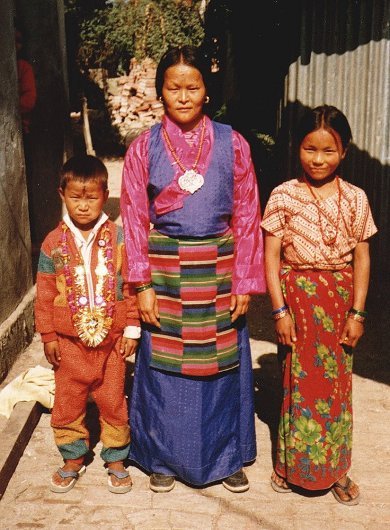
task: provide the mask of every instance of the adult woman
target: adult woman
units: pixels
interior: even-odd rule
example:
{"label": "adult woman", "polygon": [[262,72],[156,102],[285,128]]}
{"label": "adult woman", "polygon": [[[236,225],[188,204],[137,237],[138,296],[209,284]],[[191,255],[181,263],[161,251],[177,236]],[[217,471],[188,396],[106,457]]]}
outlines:
{"label": "adult woman", "polygon": [[121,199],[121,208],[129,266],[129,281],[134,283],[144,327],[136,367],[134,385],[130,408],[132,435],[130,457],[151,473],[150,488],[158,492],[172,490],[176,476],[193,485],[201,485],[223,479],[224,486],[234,492],[246,491],[250,485],[241,467],[256,457],[252,376],[248,335],[244,317],[247,311],[250,293],[264,292],[263,252],[258,191],[248,143],[227,125],[214,123],[203,114],[203,106],[207,101],[207,65],[199,49],[189,46],[169,50],[159,62],[156,77],[156,89],[165,107],[164,121],[142,134],[131,144],[125,158]]}

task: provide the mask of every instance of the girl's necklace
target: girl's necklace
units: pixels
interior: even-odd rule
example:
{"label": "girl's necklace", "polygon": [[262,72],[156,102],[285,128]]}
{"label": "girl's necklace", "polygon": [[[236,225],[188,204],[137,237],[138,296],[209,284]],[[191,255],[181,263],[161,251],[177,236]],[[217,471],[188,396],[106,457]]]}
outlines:
{"label": "girl's necklace", "polygon": [[[337,217],[335,227],[329,220],[329,216],[323,210],[320,205],[320,201],[324,200],[317,190],[317,196],[312,187],[307,180],[305,176],[303,176],[303,180],[310,192],[314,199],[314,203],[316,207],[318,212],[320,233],[323,241],[327,246],[334,246],[337,240],[341,215],[341,188],[338,175],[335,179],[338,192],[337,211]],[[326,219],[325,220],[325,228],[323,228],[323,223],[322,218]]]}
{"label": "girl's necklace", "polygon": [[192,194],[203,186],[204,182],[204,178],[201,174],[197,172],[197,166],[202,152],[205,136],[206,122],[205,117],[203,117],[200,141],[198,151],[194,162],[191,169],[186,169],[185,167],[177,155],[172,145],[165,127],[162,128],[163,137],[172,156],[183,173],[178,180],[179,187],[184,191],[186,191]]}

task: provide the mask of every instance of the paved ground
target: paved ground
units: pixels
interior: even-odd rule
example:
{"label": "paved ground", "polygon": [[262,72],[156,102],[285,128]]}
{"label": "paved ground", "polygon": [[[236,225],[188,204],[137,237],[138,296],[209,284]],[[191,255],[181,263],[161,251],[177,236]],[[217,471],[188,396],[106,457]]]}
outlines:
{"label": "paved ground", "polygon": [[[248,492],[233,495],[218,484],[203,488],[191,488],[179,482],[171,492],[164,494],[153,493],[148,488],[148,477],[142,470],[130,465],[134,485],[130,494],[116,495],[108,493],[104,471],[99,455],[101,443],[96,441],[98,430],[94,405],[90,404],[88,416],[92,434],[92,454],[86,473],[73,490],[66,494],[54,494],[49,491],[48,484],[51,474],[60,463],[49,424],[51,415],[45,410],[40,417],[33,403],[21,403],[16,406],[9,421],[0,416],[0,461],[19,459],[18,452],[11,453],[23,437],[20,433],[29,421],[39,420],[0,502],[0,526],[1,530],[22,529],[91,529],[102,527],[107,529],[172,530],[273,529],[288,530],[356,530],[365,529],[382,530],[390,528],[389,473],[390,399],[389,376],[384,337],[388,330],[388,305],[383,305],[380,290],[376,292],[371,305],[380,309],[357,353],[357,370],[354,376],[354,442],[351,475],[361,486],[362,498],[359,506],[349,507],[338,504],[330,493],[324,492],[318,495],[288,494],[277,494],[270,488],[269,479],[272,468],[273,443],[278,412],[279,388],[280,379],[273,340],[272,323],[269,318],[269,302],[266,296],[253,297],[249,317],[252,345],[253,366],[256,384],[256,425],[258,456],[255,462],[246,468],[251,486]],[[28,367],[45,363],[39,337],[35,337],[30,347],[22,354],[2,386]],[[116,163],[109,164],[111,183],[110,216],[118,221],[118,199],[120,174]],[[131,385],[133,364],[129,363],[129,381]]]}

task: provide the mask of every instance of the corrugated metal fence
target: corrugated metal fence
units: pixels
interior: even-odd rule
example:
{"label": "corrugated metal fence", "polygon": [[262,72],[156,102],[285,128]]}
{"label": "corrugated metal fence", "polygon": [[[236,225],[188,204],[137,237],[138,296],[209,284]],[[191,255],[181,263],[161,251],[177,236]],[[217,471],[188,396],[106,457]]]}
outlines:
{"label": "corrugated metal fence", "polygon": [[[389,271],[390,235],[389,207],[390,203],[390,67],[389,0],[320,0],[303,2],[302,9],[300,55],[296,61],[291,64],[285,80],[285,94],[280,116],[290,125],[294,124],[304,108],[325,104],[334,105],[342,110],[348,118],[353,132],[353,144],[349,150],[344,166],[344,177],[361,187],[367,192],[377,225],[380,231],[373,241],[372,249],[375,254],[375,264],[378,269]],[[292,162],[289,169],[291,175],[294,171]]]}

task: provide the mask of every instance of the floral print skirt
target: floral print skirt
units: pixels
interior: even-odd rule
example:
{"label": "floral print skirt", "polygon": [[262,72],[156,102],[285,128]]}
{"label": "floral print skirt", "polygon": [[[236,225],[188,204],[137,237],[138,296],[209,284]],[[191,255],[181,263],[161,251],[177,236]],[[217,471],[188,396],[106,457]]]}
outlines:
{"label": "floral print skirt", "polygon": [[288,267],[281,268],[281,283],[286,302],[296,326],[297,342],[283,357],[283,399],[279,425],[275,471],[290,483],[309,490],[317,490],[329,488],[348,471],[351,461],[352,429],[352,353],[350,348],[340,345],[339,341],[348,311],[352,302],[352,269],[350,266],[340,271],[293,270]]}

